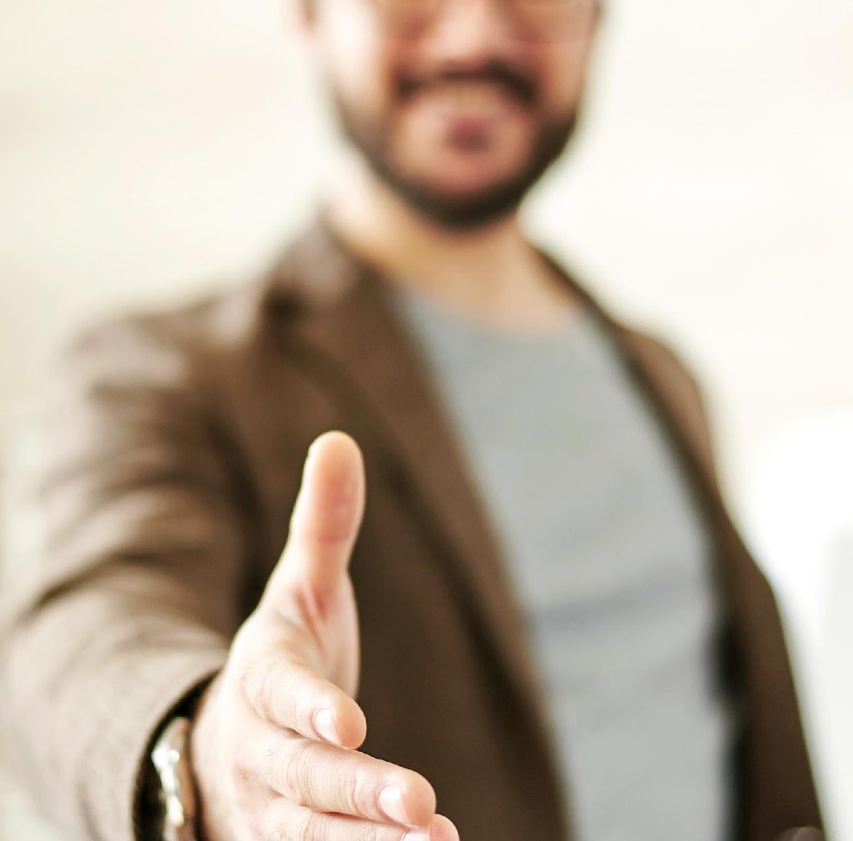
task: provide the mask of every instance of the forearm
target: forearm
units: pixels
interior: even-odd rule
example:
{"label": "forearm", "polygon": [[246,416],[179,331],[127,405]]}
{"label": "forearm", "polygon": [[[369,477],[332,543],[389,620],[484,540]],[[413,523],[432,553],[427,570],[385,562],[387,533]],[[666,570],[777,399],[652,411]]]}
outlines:
{"label": "forearm", "polygon": [[11,530],[26,526],[27,535],[10,560],[33,581],[29,593],[16,599],[0,665],[13,759],[47,813],[92,841],[130,841],[134,835],[134,803],[151,736],[171,709],[222,666],[233,635],[242,620],[240,601],[254,559],[253,538],[258,529],[232,481],[233,453],[222,453],[210,415],[191,376],[192,367],[183,350],[145,324],[125,323],[97,331],[80,344],[54,376],[30,436],[38,458],[17,477],[22,490],[7,519]]}
{"label": "forearm", "polygon": [[12,722],[12,756],[17,772],[27,778],[41,806],[57,821],[91,840],[128,841],[134,837],[134,805],[150,739],[164,717],[184,698],[219,669],[224,661],[228,642],[200,626],[142,609],[141,605],[118,597],[115,590],[96,582],[56,597],[16,622],[6,640],[4,663],[4,700]]}

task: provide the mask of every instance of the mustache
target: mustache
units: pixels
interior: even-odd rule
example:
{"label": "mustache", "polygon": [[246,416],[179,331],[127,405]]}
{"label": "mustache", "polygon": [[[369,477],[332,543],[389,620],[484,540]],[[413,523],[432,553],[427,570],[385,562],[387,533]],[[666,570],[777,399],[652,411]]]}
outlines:
{"label": "mustache", "polygon": [[532,76],[521,68],[500,60],[493,60],[478,67],[466,68],[446,68],[430,74],[401,76],[398,81],[397,88],[398,97],[404,100],[430,87],[457,82],[491,83],[502,87],[505,91],[525,105],[530,106],[535,102],[537,95],[537,85]]}

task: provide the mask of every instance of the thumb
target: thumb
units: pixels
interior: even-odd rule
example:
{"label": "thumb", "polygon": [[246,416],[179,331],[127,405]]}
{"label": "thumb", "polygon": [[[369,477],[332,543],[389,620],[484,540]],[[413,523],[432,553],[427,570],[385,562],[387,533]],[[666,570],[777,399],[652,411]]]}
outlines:
{"label": "thumb", "polygon": [[352,438],[341,432],[328,432],[317,438],[309,449],[303,470],[302,481],[291,519],[289,537],[280,566],[290,580],[298,580],[302,586],[307,585],[318,596],[334,590],[347,568],[363,514],[365,491],[364,467],[360,449]]}

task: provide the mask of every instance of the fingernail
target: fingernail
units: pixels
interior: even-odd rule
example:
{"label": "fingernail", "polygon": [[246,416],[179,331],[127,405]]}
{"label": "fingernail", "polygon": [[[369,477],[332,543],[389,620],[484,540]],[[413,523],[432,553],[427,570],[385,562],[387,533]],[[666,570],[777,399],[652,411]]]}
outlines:
{"label": "fingernail", "polygon": [[[402,791],[400,787],[396,785],[388,785],[381,790],[378,797],[380,807],[387,817],[396,822],[402,824],[411,825],[412,822],[407,813],[403,800]],[[413,841],[420,841],[409,833],[404,838],[409,839],[411,835]],[[427,835],[422,836],[426,839]]]}
{"label": "fingernail", "polygon": [[417,828],[419,829],[412,829],[403,836],[403,841],[429,841],[429,834],[428,830]]}
{"label": "fingernail", "polygon": [[334,715],[331,709],[321,709],[314,715],[313,724],[316,731],[324,740],[337,744],[341,744],[341,740],[334,722]]}

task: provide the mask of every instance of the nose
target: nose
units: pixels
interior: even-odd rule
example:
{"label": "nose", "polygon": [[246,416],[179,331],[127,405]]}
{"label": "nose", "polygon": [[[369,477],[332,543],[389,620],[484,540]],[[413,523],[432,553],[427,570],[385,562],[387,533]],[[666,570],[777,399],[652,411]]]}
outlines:
{"label": "nose", "polygon": [[440,10],[433,21],[426,36],[426,46],[433,58],[439,58],[443,61],[464,63],[481,58],[488,58],[505,51],[512,38],[512,25],[507,13],[506,0],[443,0]]}

